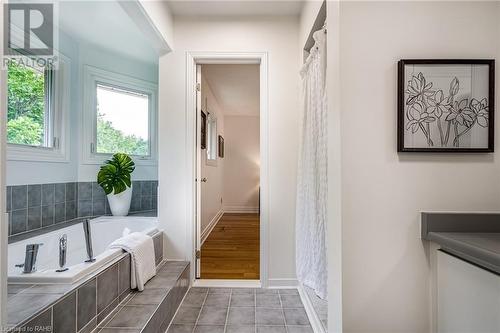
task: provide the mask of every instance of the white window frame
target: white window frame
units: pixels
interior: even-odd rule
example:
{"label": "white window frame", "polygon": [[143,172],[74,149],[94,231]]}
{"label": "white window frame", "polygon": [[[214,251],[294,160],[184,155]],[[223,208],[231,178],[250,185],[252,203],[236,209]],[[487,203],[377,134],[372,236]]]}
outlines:
{"label": "white window frame", "polygon": [[71,75],[71,62],[69,58],[59,53],[58,67],[54,72],[54,96],[52,113],[49,117],[50,130],[48,131],[51,135],[52,147],[24,145],[23,144],[7,143],[7,160],[16,161],[29,161],[44,162],[69,163],[70,148],[69,129],[69,102]]}
{"label": "white window frame", "polygon": [[84,90],[82,144],[82,160],[84,164],[101,164],[106,160],[110,158],[112,154],[100,153],[96,153],[97,135],[97,116],[96,112],[97,98],[97,84],[107,85],[139,92],[150,96],[149,105],[149,141],[150,151],[148,156],[131,155],[137,165],[147,165],[152,166],[157,165],[157,85],[151,82],[124,75],[88,65],[83,66],[83,86]]}

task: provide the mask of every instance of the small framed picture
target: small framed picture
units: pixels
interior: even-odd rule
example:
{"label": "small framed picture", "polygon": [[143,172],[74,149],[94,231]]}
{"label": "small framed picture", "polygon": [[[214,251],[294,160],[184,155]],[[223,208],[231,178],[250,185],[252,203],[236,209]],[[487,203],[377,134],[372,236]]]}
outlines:
{"label": "small framed picture", "polygon": [[207,117],[206,113],[203,111],[201,111],[201,129],[200,133],[201,139],[201,149],[206,149],[206,138],[207,130],[206,132]]}
{"label": "small framed picture", "polygon": [[218,155],[220,158],[224,158],[224,139],[220,134],[218,137]]}
{"label": "small framed picture", "polygon": [[424,60],[400,60],[398,66],[398,140],[397,144],[398,152],[494,152],[494,99],[495,64],[494,60]]}

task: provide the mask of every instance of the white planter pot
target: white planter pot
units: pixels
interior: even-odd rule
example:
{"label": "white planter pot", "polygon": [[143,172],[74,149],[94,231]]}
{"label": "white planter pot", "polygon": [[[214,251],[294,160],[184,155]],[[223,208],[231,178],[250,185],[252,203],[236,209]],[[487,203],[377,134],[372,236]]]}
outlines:
{"label": "white planter pot", "polygon": [[131,203],[132,193],[132,187],[125,189],[125,191],[118,194],[108,194],[107,196],[109,204],[111,211],[114,216],[124,216],[128,215]]}

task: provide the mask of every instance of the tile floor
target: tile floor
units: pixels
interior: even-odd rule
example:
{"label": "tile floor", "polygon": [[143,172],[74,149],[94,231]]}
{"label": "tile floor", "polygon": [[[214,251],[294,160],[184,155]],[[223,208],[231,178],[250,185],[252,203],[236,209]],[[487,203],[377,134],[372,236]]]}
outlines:
{"label": "tile floor", "polygon": [[185,298],[177,312],[167,333],[309,333],[313,332],[299,295],[296,289],[255,289],[239,288],[235,289],[227,288],[191,288]]}

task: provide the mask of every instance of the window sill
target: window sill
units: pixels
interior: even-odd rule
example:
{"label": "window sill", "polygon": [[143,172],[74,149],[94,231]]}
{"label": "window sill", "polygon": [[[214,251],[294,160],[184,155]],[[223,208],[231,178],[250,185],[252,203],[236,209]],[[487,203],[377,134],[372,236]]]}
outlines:
{"label": "window sill", "polygon": [[7,160],[12,161],[21,161],[42,162],[65,163],[69,162],[68,154],[60,149],[55,149],[17,145],[7,144]]}
{"label": "window sill", "polygon": [[[83,164],[90,165],[100,165],[104,163],[104,162],[112,157],[112,154],[100,154],[98,155],[94,155],[88,156],[83,158]],[[135,156],[131,156],[131,157],[134,162],[136,166],[157,166],[157,159],[153,158],[139,158]]]}

